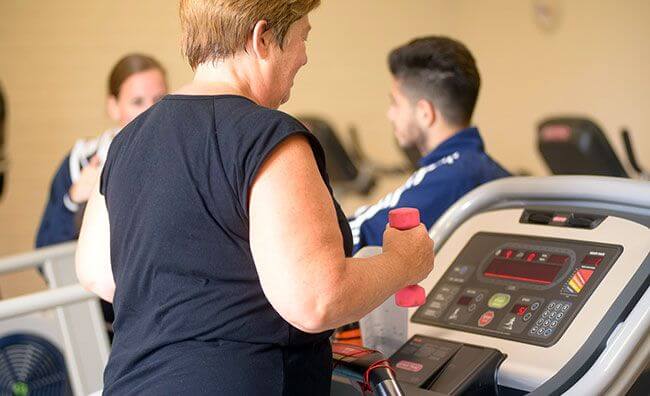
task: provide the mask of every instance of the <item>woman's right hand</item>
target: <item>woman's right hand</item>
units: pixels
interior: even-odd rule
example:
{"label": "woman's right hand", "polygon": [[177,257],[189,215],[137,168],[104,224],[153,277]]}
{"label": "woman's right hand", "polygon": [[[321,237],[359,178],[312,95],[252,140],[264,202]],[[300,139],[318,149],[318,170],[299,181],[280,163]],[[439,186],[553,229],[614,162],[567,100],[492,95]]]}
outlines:
{"label": "woman's right hand", "polygon": [[79,179],[72,185],[68,193],[70,198],[74,203],[81,204],[87,202],[92,192],[101,170],[101,161],[98,155],[94,155],[87,166],[82,169]]}
{"label": "woman's right hand", "polygon": [[406,285],[416,284],[425,279],[433,269],[434,259],[434,243],[423,224],[418,225],[420,226],[407,230],[400,230],[387,226],[383,236],[383,252],[390,255],[396,255],[403,264],[403,272],[406,276]]}

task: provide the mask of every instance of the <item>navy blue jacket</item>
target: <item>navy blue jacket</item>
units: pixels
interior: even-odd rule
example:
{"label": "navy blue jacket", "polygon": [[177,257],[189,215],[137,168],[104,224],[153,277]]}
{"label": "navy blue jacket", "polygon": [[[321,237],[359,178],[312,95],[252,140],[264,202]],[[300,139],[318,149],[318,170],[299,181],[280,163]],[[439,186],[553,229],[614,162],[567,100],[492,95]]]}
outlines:
{"label": "navy blue jacket", "polygon": [[70,172],[70,156],[68,155],[63,161],[56,173],[53,179],[48,200],[39,228],[35,244],[37,248],[78,239],[78,231],[75,219],[75,205],[70,201],[66,207],[67,194],[72,184]]}
{"label": "navy blue jacket", "polygon": [[420,160],[420,168],[412,174],[405,184],[401,186],[374,205],[360,208],[349,221],[353,235],[355,252],[365,246],[381,246],[383,235],[388,219],[388,213],[391,209],[399,207],[413,207],[419,209],[422,223],[429,229],[446,210],[456,201],[477,186],[496,179],[509,176],[508,172],[485,153],[483,141],[477,128],[472,127],[459,131]]}

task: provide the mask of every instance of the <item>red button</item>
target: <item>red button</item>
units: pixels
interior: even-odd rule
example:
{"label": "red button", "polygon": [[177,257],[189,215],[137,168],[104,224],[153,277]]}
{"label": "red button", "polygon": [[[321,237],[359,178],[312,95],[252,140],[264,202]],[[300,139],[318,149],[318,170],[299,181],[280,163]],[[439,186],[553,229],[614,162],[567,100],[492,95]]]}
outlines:
{"label": "red button", "polygon": [[488,325],[493,320],[494,316],[494,311],[487,311],[479,318],[478,322],[478,326],[480,327],[484,327]]}
{"label": "red button", "polygon": [[526,257],[526,261],[529,262],[530,262],[534,261],[537,257],[537,253],[533,252],[529,252]]}

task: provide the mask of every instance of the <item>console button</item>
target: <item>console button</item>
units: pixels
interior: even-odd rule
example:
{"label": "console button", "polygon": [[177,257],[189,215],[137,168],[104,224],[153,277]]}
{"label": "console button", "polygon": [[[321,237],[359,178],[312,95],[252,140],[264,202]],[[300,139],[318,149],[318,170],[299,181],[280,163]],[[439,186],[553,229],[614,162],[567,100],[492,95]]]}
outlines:
{"label": "console button", "polygon": [[524,322],[525,322],[529,321],[532,317],[532,313],[528,312],[529,313],[524,314],[523,318],[522,318]]}
{"label": "console button", "polygon": [[518,334],[522,332],[526,328],[527,324],[520,317],[515,314],[509,313],[503,319],[500,323],[498,327],[499,330],[510,332],[514,334]]}
{"label": "console button", "polygon": [[490,324],[494,318],[494,311],[490,310],[482,314],[478,321],[478,326],[480,327],[484,327]]}
{"label": "console button", "polygon": [[499,293],[495,293],[490,299],[487,305],[491,308],[499,309],[503,308],[509,304],[511,296],[509,294]]}

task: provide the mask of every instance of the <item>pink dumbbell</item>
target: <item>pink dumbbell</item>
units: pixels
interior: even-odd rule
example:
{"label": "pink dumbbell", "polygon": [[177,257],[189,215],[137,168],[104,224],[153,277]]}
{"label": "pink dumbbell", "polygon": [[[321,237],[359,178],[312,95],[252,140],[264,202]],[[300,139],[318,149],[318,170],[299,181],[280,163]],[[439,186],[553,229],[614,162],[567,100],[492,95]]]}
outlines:
{"label": "pink dumbbell", "polygon": [[[393,209],[388,213],[390,226],[399,230],[406,230],[417,227],[420,223],[420,218],[418,209],[405,207],[403,208]],[[401,307],[414,307],[424,305],[426,298],[425,290],[420,285],[410,285],[398,291],[395,295],[395,304]]]}

